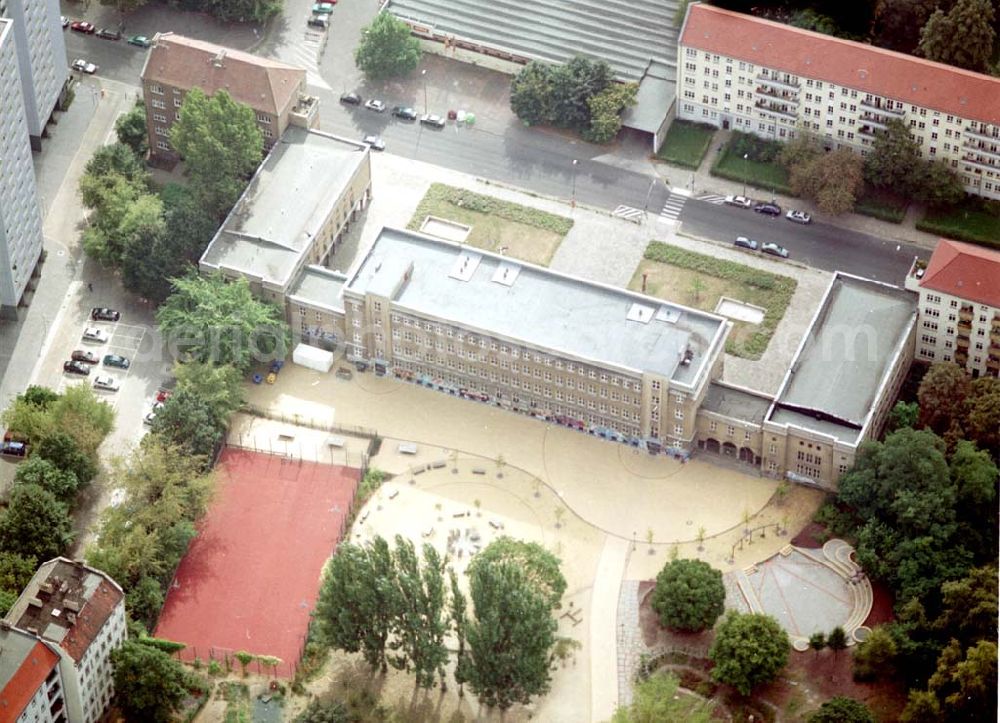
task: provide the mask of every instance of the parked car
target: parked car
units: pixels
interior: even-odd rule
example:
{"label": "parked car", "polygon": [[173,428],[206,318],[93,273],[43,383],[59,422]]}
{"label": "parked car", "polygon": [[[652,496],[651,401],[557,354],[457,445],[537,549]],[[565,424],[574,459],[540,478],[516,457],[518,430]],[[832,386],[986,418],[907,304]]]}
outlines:
{"label": "parked car", "polygon": [[147,48],[151,46],[151,41],[148,37],[141,35],[133,35],[128,38],[127,42],[128,44],[142,48]]}
{"label": "parked car", "polygon": [[367,109],[374,111],[378,113],[384,113],[387,107],[383,101],[376,99],[371,99],[364,104]]}
{"label": "parked car", "polygon": [[90,371],[90,366],[82,362],[76,361],[66,361],[63,365],[63,369],[64,373],[85,376],[89,375]]}
{"label": "parked car", "polygon": [[335,1],[331,2],[321,2],[313,4],[312,9],[313,14],[328,14],[332,12],[336,3]]}
{"label": "parked car", "polygon": [[781,207],[773,203],[762,203],[755,206],[753,210],[758,213],[774,216],[779,216],[783,213]]}
{"label": "parked car", "polygon": [[148,425],[151,425],[155,419],[158,413],[164,406],[162,403],[156,402],[152,407],[150,411],[144,416],[143,422]]}
{"label": "parked car", "polygon": [[752,201],[750,198],[740,195],[732,195],[724,197],[724,204],[736,206],[742,208],[750,208],[752,205]]}
{"label": "parked car", "polygon": [[108,375],[97,375],[93,382],[93,388],[101,390],[115,392],[119,390],[120,386],[116,379]]}
{"label": "parked car", "polygon": [[362,99],[357,93],[353,92],[349,92],[341,95],[339,99],[341,103],[348,105],[359,105],[362,103]]}
{"label": "parked car", "polygon": [[786,215],[786,218],[791,221],[802,224],[807,224],[811,223],[811,216],[806,212],[794,210],[789,210]]}
{"label": "parked car", "polygon": [[123,369],[128,369],[130,365],[130,360],[123,356],[115,354],[108,354],[104,356],[103,361],[104,366],[113,367]]}
{"label": "parked car", "polygon": [[99,343],[105,343],[109,340],[109,336],[107,332],[101,329],[95,328],[86,328],[83,333],[82,337],[84,341]]}
{"label": "parked car", "polygon": [[755,251],[760,247],[757,241],[744,236],[737,236],[733,244],[738,247],[745,248],[752,251]]}
{"label": "parked car", "polygon": [[91,23],[84,21],[75,21],[71,23],[71,30],[87,34],[94,34],[97,28]]}
{"label": "parked car", "polygon": [[10,440],[11,441],[3,441],[0,445],[0,454],[18,457],[25,457],[27,453],[27,444],[23,442]]}
{"label": "parked car", "polygon": [[74,361],[82,362],[90,364],[97,364],[99,360],[98,356],[92,352],[83,350],[74,350],[71,354],[71,359]]}
{"label": "parked car", "polygon": [[788,250],[779,244],[771,242],[764,242],[761,247],[761,252],[785,258],[788,258],[789,254]]}
{"label": "parked car", "polygon": [[121,313],[113,309],[102,307],[94,307],[91,311],[91,319],[99,321],[119,321]]}
{"label": "parked car", "polygon": [[101,28],[96,33],[96,37],[116,41],[120,40],[122,37],[121,33],[116,30],[109,28]]}
{"label": "parked car", "polygon": [[403,120],[413,121],[417,119],[417,114],[412,107],[402,106],[396,106],[391,110],[391,115]]}
{"label": "parked car", "polygon": [[93,74],[97,72],[98,66],[83,59],[75,59],[71,66],[72,70],[88,74]]}
{"label": "parked car", "polygon": [[159,389],[155,398],[155,401],[159,403],[163,403],[172,396],[172,391],[168,389]]}
{"label": "parked car", "polygon": [[433,114],[425,114],[420,117],[420,123],[438,129],[444,128],[445,124],[445,120],[440,116]]}
{"label": "parked car", "polygon": [[62,16],[61,14],[60,19],[61,25],[63,29],[69,28],[71,20],[66,16]]}
{"label": "parked car", "polygon": [[368,135],[362,141],[369,146],[372,150],[379,151],[384,151],[386,146],[385,143],[381,137],[376,135]]}
{"label": "parked car", "polygon": [[324,14],[314,15],[316,14],[310,16],[307,22],[307,26],[319,28],[324,30],[329,27],[329,15]]}

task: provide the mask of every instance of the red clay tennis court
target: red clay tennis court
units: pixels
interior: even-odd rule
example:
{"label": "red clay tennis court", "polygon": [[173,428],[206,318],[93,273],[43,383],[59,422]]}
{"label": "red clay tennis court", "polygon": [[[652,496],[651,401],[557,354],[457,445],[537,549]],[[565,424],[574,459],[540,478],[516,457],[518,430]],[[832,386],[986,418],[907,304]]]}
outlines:
{"label": "red clay tennis court", "polygon": [[229,447],[223,451],[218,468],[218,492],[177,572],[173,586],[169,592],[156,631],[157,636],[187,644],[181,655],[185,660],[216,658],[241,650],[281,658],[278,674],[291,675],[302,651],[318,589],[321,569],[342,536],[344,522],[360,476],[358,469],[296,460]]}

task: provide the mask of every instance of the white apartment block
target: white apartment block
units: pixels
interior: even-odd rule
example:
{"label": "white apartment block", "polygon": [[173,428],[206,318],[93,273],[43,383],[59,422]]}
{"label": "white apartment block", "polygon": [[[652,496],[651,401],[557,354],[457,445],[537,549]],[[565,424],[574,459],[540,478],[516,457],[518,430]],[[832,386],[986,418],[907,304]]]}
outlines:
{"label": "white apartment block", "polygon": [[37,636],[16,628],[5,621],[0,621],[0,723],[66,723],[66,702],[58,664],[60,657],[53,647]]}
{"label": "white apartment block", "polygon": [[110,654],[125,641],[127,634],[123,592],[119,586],[105,574],[78,561],[56,558],[41,566],[6,616],[4,623],[40,638],[59,654],[58,668],[66,704],[66,717],[72,723],[93,723],[101,718],[113,698],[113,673]]}
{"label": "white apartment block", "polygon": [[919,319],[915,358],[930,362],[954,362],[965,368],[972,376],[1000,376],[1000,252],[960,242],[942,239],[927,264],[916,259],[906,279],[906,288],[919,293]]}
{"label": "white apartment block", "polygon": [[36,150],[40,150],[44,130],[58,102],[69,75],[65,44],[60,19],[60,9],[58,0],[0,0],[0,18],[8,18],[13,21],[15,43],[24,103],[24,110],[32,146]]}
{"label": "white apartment block", "polygon": [[945,160],[962,179],[968,193],[1000,200],[1000,79],[855,42],[812,32],[703,4],[690,4],[678,44],[677,85],[677,118],[740,131],[783,142],[804,131],[820,137],[828,147],[849,147],[865,155],[888,120],[897,118],[907,123],[925,158]]}
{"label": "white apartment block", "polygon": [[19,79],[14,22],[0,17],[0,317],[13,317],[40,259],[43,244],[42,225],[27,125],[24,109],[22,85]]}

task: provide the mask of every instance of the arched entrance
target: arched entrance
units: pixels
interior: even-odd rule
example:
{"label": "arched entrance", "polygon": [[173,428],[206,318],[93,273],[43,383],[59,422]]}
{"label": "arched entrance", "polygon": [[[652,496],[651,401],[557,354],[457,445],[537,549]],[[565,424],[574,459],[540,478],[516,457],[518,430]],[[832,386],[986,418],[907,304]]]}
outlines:
{"label": "arched entrance", "polygon": [[720,444],[718,440],[711,438],[705,439],[705,449],[709,452],[720,454]]}
{"label": "arched entrance", "polygon": [[752,464],[754,461],[755,456],[752,449],[748,447],[742,447],[739,451],[739,457],[740,461]]}
{"label": "arched entrance", "polygon": [[736,445],[728,441],[722,444],[722,452],[723,456],[731,457],[733,458],[737,457],[737,449]]}

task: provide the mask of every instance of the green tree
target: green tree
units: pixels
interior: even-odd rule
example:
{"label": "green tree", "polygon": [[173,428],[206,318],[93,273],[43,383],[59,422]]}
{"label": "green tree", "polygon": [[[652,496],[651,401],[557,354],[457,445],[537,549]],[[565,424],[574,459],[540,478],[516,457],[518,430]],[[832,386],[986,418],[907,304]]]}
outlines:
{"label": "green tree", "polygon": [[350,652],[360,652],[370,667],[384,672],[388,669],[387,646],[399,605],[397,590],[393,584],[394,570],[392,555],[387,543],[382,537],[375,537],[365,548],[343,542],[328,563],[323,575],[316,607],[315,617],[321,639],[334,648]]}
{"label": "green tree", "polygon": [[532,60],[512,79],[510,93],[510,106],[515,115],[528,126],[549,123],[551,119],[551,106],[552,92],[551,83],[552,69],[549,65]]}
{"label": "green tree", "polygon": [[94,456],[83,450],[75,439],[65,432],[57,431],[43,437],[34,449],[33,455],[51,462],[58,468],[71,473],[78,479],[78,485],[86,485],[97,475],[97,466]]}
{"label": "green tree", "polygon": [[905,427],[916,428],[917,423],[920,411],[919,406],[916,402],[909,403],[902,401],[898,401],[890,412],[888,427],[888,431],[894,431]]}
{"label": "green tree", "polygon": [[253,23],[263,23],[281,12],[283,4],[282,0],[200,0],[197,4],[197,9],[209,13],[220,20]]}
{"label": "green tree", "polygon": [[818,655],[820,651],[827,647],[827,642],[826,635],[823,631],[818,631],[809,636],[809,647]]}
{"label": "green tree", "polygon": [[967,649],[963,658],[961,643],[953,639],[939,656],[937,669],[928,682],[928,689],[937,696],[948,720],[990,720],[996,716],[997,696],[997,663],[998,651],[996,642],[984,640]]}
{"label": "green tree", "polygon": [[111,659],[114,672],[114,684],[117,704],[128,721],[148,721],[152,723],[170,723],[191,686],[189,676],[181,663],[156,648],[127,639],[121,646],[112,652]]}
{"label": "green tree", "polygon": [[407,75],[417,68],[421,55],[420,45],[418,40],[412,36],[408,25],[387,12],[380,12],[362,31],[361,41],[355,50],[354,57],[357,68],[370,80],[375,81]]}
{"label": "green tree", "polygon": [[71,470],[62,470],[50,461],[37,455],[33,456],[18,466],[15,476],[15,484],[34,484],[48,491],[58,500],[69,505],[74,498],[79,486],[79,481]]}
{"label": "green tree", "polygon": [[350,723],[351,719],[347,707],[341,702],[334,700],[326,700],[319,698],[313,698],[302,713],[295,718],[295,723]]}
{"label": "green tree", "polygon": [[21,394],[16,398],[25,402],[25,403],[35,405],[43,409],[47,409],[51,404],[59,399],[59,394],[48,388],[43,386],[31,385]]}
{"label": "green tree", "polygon": [[874,680],[881,676],[888,676],[897,654],[897,648],[895,640],[887,627],[883,626],[877,626],[872,631],[867,640],[858,645],[854,653],[854,680],[865,681]]}
{"label": "green tree", "polygon": [[996,559],[997,541],[997,487],[1000,476],[996,465],[986,451],[976,449],[974,443],[962,440],[956,444],[949,463],[951,480],[955,487],[957,496],[956,512],[958,520],[957,538],[963,541],[964,547],[974,554],[978,563]]}
{"label": "green tree", "polygon": [[129,112],[122,115],[115,122],[116,135],[119,143],[129,147],[140,158],[144,158],[148,150],[146,118],[145,106],[142,100],[138,100]]}
{"label": "green tree", "polygon": [[177,380],[176,391],[190,393],[204,402],[210,410],[212,417],[219,426],[225,425],[233,412],[237,410],[243,402],[243,380],[238,370],[231,366],[214,366],[200,362],[191,362],[174,364],[174,375]]}
{"label": "green tree", "polygon": [[585,140],[594,143],[607,143],[615,139],[622,126],[622,112],[629,107],[635,105],[638,88],[638,84],[632,83],[612,83],[599,93],[588,98],[587,102],[590,112],[590,127],[583,133]]}
{"label": "green tree", "polygon": [[448,568],[450,591],[449,610],[450,620],[457,643],[454,677],[456,683],[459,687],[459,697],[464,695],[464,685],[468,678],[468,672],[469,660],[466,653],[466,640],[468,619],[467,614],[467,603],[465,595],[460,589],[457,577],[453,569]]}
{"label": "green tree", "polygon": [[852,698],[841,696],[836,696],[824,702],[819,709],[808,717],[808,723],[875,723],[876,719],[865,704]]}
{"label": "green tree", "polygon": [[849,212],[853,209],[855,201],[863,186],[863,161],[858,155],[849,149],[839,149],[831,152],[814,155],[806,161],[801,161],[789,167],[789,183],[794,193],[808,199],[815,201],[820,210],[827,214],[838,215]]}
{"label": "green tree", "polygon": [[482,564],[470,569],[470,596],[473,603],[474,617],[467,624],[466,633],[468,649],[467,684],[484,705],[505,710],[515,703],[528,704],[533,697],[547,693],[551,679],[552,649],[555,644],[557,624],[552,615],[549,601],[522,567],[508,560],[499,560],[489,564]]}
{"label": "green tree", "polygon": [[912,182],[911,193],[914,199],[930,206],[946,206],[958,203],[965,197],[964,183],[958,174],[944,160],[925,160],[917,168]]}
{"label": "green tree", "polygon": [[[118,142],[98,149],[85,168],[79,187],[84,206],[93,211],[89,224],[83,235],[83,244],[87,253],[102,263],[114,266],[120,265],[125,250],[125,242],[119,230],[136,200],[147,193],[149,188],[149,176],[130,147]],[[135,218],[130,218],[131,228],[135,228]]]}
{"label": "green tree", "polygon": [[968,439],[974,442],[982,448],[989,451],[996,458],[1000,458],[1000,379],[993,377],[981,377],[971,382],[964,412],[963,427]]}
{"label": "green tree", "polygon": [[582,56],[576,56],[565,64],[552,69],[551,76],[552,98],[552,122],[556,125],[581,131],[590,127],[591,117],[589,99],[603,92],[613,81],[613,75],[609,65],[604,60],[594,61]]}
{"label": "green tree", "polygon": [[91,387],[83,385],[68,386],[61,395],[49,408],[53,426],[57,429],[66,430],[74,439],[83,451],[89,454],[96,454],[98,448],[113,427],[115,417],[113,407],[96,395]]}
{"label": "green tree", "polygon": [[443,641],[448,629],[445,611],[444,563],[432,545],[423,545],[423,567],[419,562],[412,542],[396,535],[396,546],[393,558],[396,576],[395,582],[399,589],[394,638],[389,647],[402,653],[390,657],[390,662],[397,668],[414,671],[418,687],[427,689],[433,685],[437,676],[443,680],[444,667],[448,660],[448,652]]}
{"label": "green tree", "polygon": [[150,429],[187,453],[207,458],[211,458],[224,433],[224,428],[217,418],[214,410],[210,403],[197,394],[186,389],[181,389],[172,394],[155,416]]}
{"label": "green tree", "polygon": [[841,626],[835,626],[827,636],[827,647],[834,651],[835,655],[838,655],[840,651],[846,649],[848,645],[847,635]]}
{"label": "green tree", "polygon": [[160,613],[165,599],[163,587],[157,579],[149,576],[140,577],[136,584],[129,587],[126,596],[126,608],[131,618],[152,628]]}
{"label": "green tree", "polygon": [[872,41],[876,46],[914,55],[920,41],[920,31],[936,8],[937,0],[877,0],[875,7],[875,14],[872,31]]}
{"label": "green tree", "polygon": [[676,559],[667,563],[657,576],[656,585],[651,598],[651,606],[658,615],[662,626],[679,630],[696,632],[712,627],[724,610],[725,590],[721,572],[702,560]]}
{"label": "green tree", "polygon": [[940,704],[936,696],[931,692],[910,689],[907,703],[899,718],[900,723],[939,723],[943,718]]}
{"label": "green tree", "polygon": [[263,154],[263,136],[257,124],[255,113],[250,107],[237,102],[223,89],[209,97],[197,87],[187,93],[177,121],[171,127],[171,143],[184,160],[191,184],[205,209],[221,221],[237,201],[260,162]]}
{"label": "green tree", "polygon": [[35,558],[15,553],[0,550],[0,616],[6,615],[10,608],[17,599],[36,571],[37,565]]}
{"label": "green tree", "polygon": [[628,706],[619,707],[616,711],[611,723],[698,723],[710,723],[713,719],[713,707],[711,703],[700,698],[678,693],[680,680],[671,673],[657,671],[634,685],[633,702]]}
{"label": "green tree", "polygon": [[98,0],[102,6],[111,7],[118,11],[121,21],[124,25],[124,15],[130,13],[146,4],[149,0]]}
{"label": "green tree", "polygon": [[5,551],[42,560],[48,560],[61,554],[73,539],[71,522],[66,505],[57,500],[51,493],[35,484],[22,484],[14,487],[11,491],[7,508],[0,516],[0,544]]}
{"label": "green tree", "polygon": [[998,572],[995,564],[989,564],[982,567],[972,569],[964,578],[943,583],[941,587],[942,607],[941,612],[930,626],[941,634],[957,639],[963,644],[968,646],[980,640],[993,640],[997,639],[998,601]]}
{"label": "green tree", "polygon": [[933,12],[921,30],[919,49],[924,56],[930,60],[945,63],[976,72],[986,71],[992,56],[996,33],[992,25],[995,18],[995,10],[991,0],[957,0],[948,12],[940,8]]}
{"label": "green tree", "polygon": [[923,161],[920,151],[920,146],[911,134],[909,128],[903,120],[889,119],[884,130],[877,130],[874,143],[865,159],[863,167],[864,177],[867,182],[875,187],[890,189],[902,195],[907,195],[912,186],[913,178]]}
{"label": "green tree", "polygon": [[787,663],[789,647],[788,635],[771,616],[756,614],[744,614],[729,610],[717,628],[714,640],[709,652],[709,658],[715,663],[711,674],[715,680],[731,685],[746,697],[757,684],[769,682],[777,676]]}
{"label": "green tree", "polygon": [[551,608],[557,608],[566,589],[566,581],[561,571],[559,558],[537,543],[523,541],[502,535],[494,540],[475,556],[469,566],[468,573],[471,577],[479,567],[503,563],[513,564],[521,568],[527,579],[545,599]]}
{"label": "green tree", "polygon": [[228,282],[220,276],[203,276],[193,275],[175,280],[175,291],[158,310],[157,319],[162,332],[175,352],[185,359],[220,365],[230,364],[245,374],[254,361],[286,356],[289,336],[282,309],[277,306],[255,299],[246,280],[241,278]]}
{"label": "green tree", "polygon": [[963,416],[963,410],[970,392],[970,384],[968,376],[963,369],[953,362],[943,362],[932,365],[924,375],[918,389],[918,400],[920,407],[920,425],[929,428],[939,435],[945,434],[956,422],[961,423]]}

